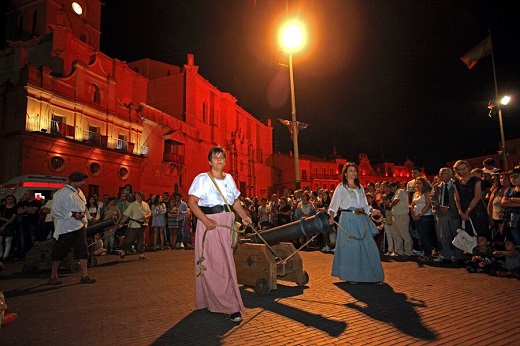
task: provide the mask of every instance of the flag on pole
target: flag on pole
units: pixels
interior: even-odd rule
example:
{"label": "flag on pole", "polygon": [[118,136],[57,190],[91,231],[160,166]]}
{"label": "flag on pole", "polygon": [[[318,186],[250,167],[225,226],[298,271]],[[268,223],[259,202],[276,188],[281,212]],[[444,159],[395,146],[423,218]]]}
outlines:
{"label": "flag on pole", "polygon": [[484,57],[492,54],[492,44],[491,37],[489,34],[485,39],[461,57],[460,59],[467,65],[468,69],[470,69],[475,66],[478,60]]}
{"label": "flag on pole", "polygon": [[[293,121],[282,119],[278,118],[279,121],[289,129],[291,136],[291,140],[293,140]],[[307,128],[310,125],[302,122],[296,121],[296,123],[298,131],[300,131]]]}

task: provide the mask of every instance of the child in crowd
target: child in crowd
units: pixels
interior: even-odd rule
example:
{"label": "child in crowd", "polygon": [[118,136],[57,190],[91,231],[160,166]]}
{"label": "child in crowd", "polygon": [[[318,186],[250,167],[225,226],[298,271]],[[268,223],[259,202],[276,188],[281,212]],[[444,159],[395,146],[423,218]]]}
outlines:
{"label": "child in crowd", "polygon": [[[7,307],[5,297],[2,291],[0,291],[0,328],[6,325],[11,323],[17,318],[17,314],[15,313],[6,313]],[[0,264],[1,266],[1,261]]]}
{"label": "child in crowd", "polygon": [[471,273],[485,273],[490,274],[493,270],[494,265],[493,264],[496,260],[493,254],[493,250],[490,245],[490,241],[486,235],[479,235],[477,238],[477,246],[473,249],[472,254],[471,260],[467,262],[466,270]]}
{"label": "child in crowd", "polygon": [[520,280],[520,246],[517,246],[513,240],[506,239],[504,243],[505,247],[505,251],[494,251],[493,254],[498,257],[502,257],[502,260],[497,261],[498,267],[494,274],[501,277],[515,277]]}
{"label": "child in crowd", "polygon": [[107,250],[104,247],[104,246],[101,233],[99,232],[97,232],[94,236],[94,241],[92,247],[93,247],[94,255],[97,256],[101,255],[105,255]]}

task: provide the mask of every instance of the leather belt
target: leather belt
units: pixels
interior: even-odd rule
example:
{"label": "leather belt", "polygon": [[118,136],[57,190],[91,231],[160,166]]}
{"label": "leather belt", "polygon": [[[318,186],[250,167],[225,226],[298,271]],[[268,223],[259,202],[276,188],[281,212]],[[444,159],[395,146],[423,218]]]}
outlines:
{"label": "leather belt", "polygon": [[209,207],[199,206],[200,208],[204,213],[205,214],[215,214],[227,211],[227,210],[226,206],[222,205],[215,205],[217,206]]}
{"label": "leather belt", "polygon": [[352,210],[348,209],[341,209],[340,208],[339,213],[343,212],[347,212],[352,213],[355,215],[366,215],[366,213],[364,209],[356,209]]}

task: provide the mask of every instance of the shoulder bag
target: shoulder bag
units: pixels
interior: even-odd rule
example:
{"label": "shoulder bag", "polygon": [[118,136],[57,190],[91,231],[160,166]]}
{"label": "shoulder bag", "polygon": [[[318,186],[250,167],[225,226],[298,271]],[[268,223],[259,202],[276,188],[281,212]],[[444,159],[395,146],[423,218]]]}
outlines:
{"label": "shoulder bag", "polygon": [[457,230],[458,233],[453,240],[452,243],[454,246],[466,252],[471,254],[473,250],[477,245],[477,234],[474,228],[471,218],[470,217],[469,222],[471,226],[473,235],[468,234],[470,233],[466,229],[466,224],[464,220],[462,222],[461,228]]}

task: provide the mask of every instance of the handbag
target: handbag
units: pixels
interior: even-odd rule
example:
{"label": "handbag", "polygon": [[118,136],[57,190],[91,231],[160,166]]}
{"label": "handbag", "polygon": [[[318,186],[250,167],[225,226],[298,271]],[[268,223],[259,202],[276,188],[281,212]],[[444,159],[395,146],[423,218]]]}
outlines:
{"label": "handbag", "polygon": [[235,221],[234,220],[235,215],[234,214],[226,199],[220,189],[218,185],[211,174],[209,172],[207,173],[219,192],[227,207],[229,211],[229,212],[233,213],[233,220],[232,225],[228,228],[230,228],[230,242],[231,248],[235,248],[238,243],[239,237],[239,233],[243,233],[243,231],[240,231],[241,224],[239,222]]}
{"label": "handbag", "polygon": [[453,238],[452,244],[459,249],[471,254],[473,250],[477,245],[477,234],[474,228],[471,218],[469,219],[471,226],[473,235],[470,235],[466,230],[466,224],[464,220],[462,222],[461,228],[457,230],[458,234]]}

